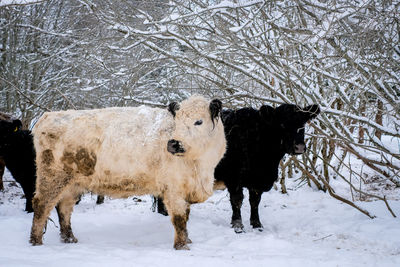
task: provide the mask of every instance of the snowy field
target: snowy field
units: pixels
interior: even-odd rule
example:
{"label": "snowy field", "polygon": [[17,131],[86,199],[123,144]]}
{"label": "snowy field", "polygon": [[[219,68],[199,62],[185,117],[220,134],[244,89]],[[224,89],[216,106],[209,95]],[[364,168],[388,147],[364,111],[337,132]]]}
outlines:
{"label": "snowy field", "polygon": [[[363,202],[358,204],[378,217],[372,220],[356,210],[322,193],[305,186],[297,190],[289,190],[289,195],[283,195],[274,190],[263,195],[260,207],[260,219],[264,226],[264,232],[252,230],[249,225],[249,207],[247,195],[242,210],[246,233],[236,235],[230,227],[231,210],[227,191],[217,191],[206,203],[193,205],[188,225],[189,235],[193,242],[190,246],[191,251],[174,251],[173,246],[173,228],[168,217],[151,212],[151,200],[149,196],[119,200],[106,199],[103,205],[95,205],[96,197],[88,193],[75,208],[72,218],[72,225],[75,235],[80,241],[76,244],[65,244],[60,242],[57,216],[54,209],[50,217],[54,222],[49,221],[43,246],[32,247],[28,242],[32,218],[32,214],[27,214],[23,211],[25,200],[21,198],[21,189],[7,182],[5,191],[0,193],[0,266],[174,266],[253,266],[400,266],[400,218],[394,219],[386,209],[383,202]],[[400,216],[400,201],[391,199],[390,203],[395,213]],[[4,180],[8,181],[13,180],[7,171]],[[296,184],[288,184],[289,189],[294,188]]]}

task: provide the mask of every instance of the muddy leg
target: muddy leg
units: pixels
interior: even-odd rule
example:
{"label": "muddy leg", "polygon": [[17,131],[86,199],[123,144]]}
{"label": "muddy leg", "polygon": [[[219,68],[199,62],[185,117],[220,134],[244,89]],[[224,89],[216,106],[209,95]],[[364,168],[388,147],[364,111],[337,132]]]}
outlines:
{"label": "muddy leg", "polygon": [[259,218],[258,208],[261,198],[262,192],[255,190],[249,190],[249,200],[251,208],[250,224],[254,227],[253,228],[257,229],[260,231],[262,231],[263,226],[260,221]]}
{"label": "muddy leg", "polygon": [[188,203],[183,199],[179,199],[175,196],[169,197],[164,195],[164,202],[169,214],[171,218],[171,221],[174,227],[175,231],[174,244],[174,248],[178,250],[189,250],[189,247],[187,246],[188,240],[189,242],[187,229],[186,227],[190,211],[190,207]]}
{"label": "muddy leg", "polygon": [[56,200],[52,202],[45,198],[40,198],[36,196],[35,196],[33,200],[33,204],[34,212],[32,227],[31,229],[30,242],[33,245],[42,245],[42,240],[44,228],[46,224],[48,216],[55,205]]}
{"label": "muddy leg", "polygon": [[229,190],[229,187],[228,190],[230,194],[230,200],[232,208],[232,218],[231,223],[232,227],[236,233],[240,233],[244,232],[244,227],[242,221],[241,215],[241,211],[240,210],[242,205],[243,199],[244,198],[242,188],[239,188],[235,190]]}
{"label": "muddy leg", "polygon": [[178,250],[189,250],[189,248],[187,244],[188,235],[186,227],[187,223],[186,216],[185,214],[173,214],[171,219],[175,229],[175,231],[174,248]]}
{"label": "muddy leg", "polygon": [[[60,199],[63,191],[68,190],[67,183],[67,179],[64,180],[64,185],[60,185],[59,181],[63,181],[62,179],[55,179],[55,177],[60,177],[53,172],[49,170],[47,172],[52,175],[48,177],[42,177],[40,171],[38,171],[38,178],[40,182],[36,185],[40,186],[36,190],[35,195],[32,202],[34,211],[33,221],[31,230],[30,241],[33,245],[41,245],[42,243],[43,231],[50,213],[52,209],[56,206]],[[60,176],[65,175],[66,174],[60,174]]]}
{"label": "muddy leg", "polygon": [[56,207],[58,215],[60,226],[60,234],[61,240],[65,243],[74,243],[78,242],[78,241],[73,234],[71,226],[71,216],[73,209],[74,206],[78,197],[76,197],[73,195],[69,195],[62,198]]}

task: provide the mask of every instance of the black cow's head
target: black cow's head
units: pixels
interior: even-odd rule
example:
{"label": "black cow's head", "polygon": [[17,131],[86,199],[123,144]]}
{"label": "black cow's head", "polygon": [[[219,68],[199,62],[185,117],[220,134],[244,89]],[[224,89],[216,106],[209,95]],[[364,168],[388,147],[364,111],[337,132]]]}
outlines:
{"label": "black cow's head", "polygon": [[312,105],[302,108],[298,106],[290,104],[283,104],[275,109],[269,106],[261,106],[260,111],[261,115],[267,123],[270,129],[274,129],[280,137],[281,149],[286,153],[293,155],[298,155],[304,153],[306,149],[304,138],[304,132],[305,124],[310,120],[316,117],[320,112],[319,105]]}
{"label": "black cow's head", "polygon": [[0,155],[2,155],[5,151],[11,144],[13,137],[17,131],[18,132],[21,128],[22,124],[20,120],[16,119],[11,119],[9,120],[0,120]]}

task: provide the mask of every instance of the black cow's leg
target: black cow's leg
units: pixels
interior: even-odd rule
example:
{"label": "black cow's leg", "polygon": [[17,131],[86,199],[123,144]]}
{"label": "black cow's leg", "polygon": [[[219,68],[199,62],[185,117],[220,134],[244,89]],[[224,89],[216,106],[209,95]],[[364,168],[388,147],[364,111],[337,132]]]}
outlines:
{"label": "black cow's leg", "polygon": [[162,199],[163,198],[158,197],[157,200],[157,212],[165,216],[168,216],[168,212],[166,208]]}
{"label": "black cow's leg", "polygon": [[249,200],[251,208],[250,224],[254,227],[253,228],[259,229],[261,232],[263,227],[259,219],[258,207],[261,199],[262,191],[255,190],[251,189],[253,190],[249,190]]}
{"label": "black cow's leg", "polygon": [[26,210],[29,214],[29,212],[33,212],[32,203],[33,196],[35,188],[35,184],[30,181],[25,181],[25,180],[20,183],[20,184],[25,196],[26,200],[25,212]]}
{"label": "black cow's leg", "polygon": [[168,216],[168,212],[161,197],[157,197],[153,196],[153,209],[152,207],[153,212],[157,211],[159,213],[165,216]]}
{"label": "black cow's leg", "polygon": [[241,215],[241,211],[240,210],[242,205],[243,199],[243,193],[242,188],[238,188],[235,190],[229,190],[229,187],[228,190],[230,194],[230,200],[232,208],[232,218],[231,223],[232,227],[236,233],[240,233],[244,232],[244,227],[242,221]]}
{"label": "black cow's leg", "polygon": [[104,195],[98,195],[97,197],[96,204],[99,205],[104,203],[104,198],[105,200]]}
{"label": "black cow's leg", "polygon": [[27,211],[29,213],[33,212],[33,208],[32,204],[33,198],[33,192],[27,192],[29,193],[25,193],[26,202],[25,211]]}

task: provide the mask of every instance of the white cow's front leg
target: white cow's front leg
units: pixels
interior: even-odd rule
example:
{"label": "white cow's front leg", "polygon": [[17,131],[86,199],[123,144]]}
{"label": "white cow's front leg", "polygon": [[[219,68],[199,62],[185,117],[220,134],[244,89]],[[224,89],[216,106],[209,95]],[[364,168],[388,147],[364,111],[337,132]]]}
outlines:
{"label": "white cow's front leg", "polygon": [[164,201],[171,219],[171,221],[174,227],[175,231],[174,244],[174,248],[178,250],[189,250],[188,243],[192,243],[188,236],[187,226],[187,222],[189,218],[190,209],[190,205],[183,199],[176,199],[176,195],[174,199],[172,199],[165,195]]}

